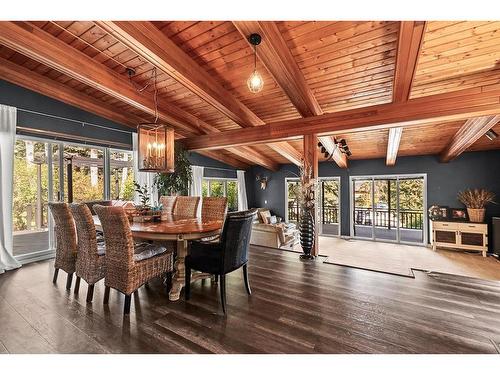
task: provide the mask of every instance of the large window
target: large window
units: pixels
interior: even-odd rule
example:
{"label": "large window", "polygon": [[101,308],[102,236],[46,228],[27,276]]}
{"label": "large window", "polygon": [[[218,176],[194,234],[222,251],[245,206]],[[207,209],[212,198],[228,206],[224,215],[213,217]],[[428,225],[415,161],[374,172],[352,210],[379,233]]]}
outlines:
{"label": "large window", "polygon": [[52,229],[53,223],[49,214],[48,202],[55,201],[75,202],[92,200],[111,199],[133,200],[134,165],[131,151],[109,149],[101,147],[55,141],[25,136],[17,136],[14,153],[13,218],[13,253],[19,260],[28,261],[52,255],[54,246],[54,241]]}
{"label": "large window", "polygon": [[208,178],[204,178],[202,184],[202,197],[228,197],[228,211],[238,211],[238,183],[236,179],[228,179]]}
{"label": "large window", "polygon": [[110,153],[110,184],[111,198],[114,199],[126,200],[128,201],[133,200],[134,192],[134,182],[133,153],[129,151],[111,150]]}
{"label": "large window", "polygon": [[95,200],[101,200],[105,198],[105,190],[104,186],[105,182],[104,169],[104,153],[102,148],[86,146],[80,146],[69,144],[64,145],[65,187],[67,192],[65,201],[81,202]]}

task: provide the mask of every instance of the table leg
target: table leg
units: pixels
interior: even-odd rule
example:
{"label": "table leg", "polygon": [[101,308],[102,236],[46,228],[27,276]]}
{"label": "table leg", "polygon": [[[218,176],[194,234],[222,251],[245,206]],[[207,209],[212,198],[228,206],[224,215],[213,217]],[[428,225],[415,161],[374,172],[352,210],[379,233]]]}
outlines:
{"label": "table leg", "polygon": [[187,241],[183,240],[177,240],[177,254],[176,259],[174,265],[174,274],[172,280],[172,285],[171,289],[169,293],[169,297],[170,301],[175,301],[179,300],[181,291],[184,285],[185,281],[185,257],[187,254]]}

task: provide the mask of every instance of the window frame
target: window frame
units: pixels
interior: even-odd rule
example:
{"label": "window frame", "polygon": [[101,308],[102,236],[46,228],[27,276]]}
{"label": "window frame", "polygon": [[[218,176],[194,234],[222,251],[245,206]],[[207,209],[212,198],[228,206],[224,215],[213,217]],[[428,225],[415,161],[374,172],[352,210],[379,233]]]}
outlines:
{"label": "window frame", "polygon": [[[236,178],[220,177],[203,177],[202,180],[202,185],[206,180],[207,184],[207,196],[210,197],[211,195],[211,181],[223,182],[223,197],[227,197],[227,186],[228,182],[232,182],[236,183],[237,193],[238,195],[239,186],[238,179]],[[238,209],[238,207],[236,207],[236,212]],[[236,202],[237,204],[238,206],[238,202]]]}

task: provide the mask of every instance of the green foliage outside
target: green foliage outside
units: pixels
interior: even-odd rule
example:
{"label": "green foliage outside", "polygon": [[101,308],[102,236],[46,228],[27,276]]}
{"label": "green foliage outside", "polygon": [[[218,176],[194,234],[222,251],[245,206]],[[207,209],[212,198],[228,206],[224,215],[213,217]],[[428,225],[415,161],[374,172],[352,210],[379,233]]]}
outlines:
{"label": "green foliage outside", "polygon": [[[42,217],[41,227],[46,227],[48,218],[47,202],[58,200],[59,176],[59,160],[58,145],[53,145],[52,149],[53,167],[52,175],[53,183],[53,197],[48,198],[48,145],[44,142],[33,142],[33,155],[34,163],[27,160],[27,145],[31,142],[17,139],[14,151],[14,174],[13,197],[13,221],[14,231],[26,230],[35,226],[37,191],[37,163],[41,163],[41,181]],[[104,171],[102,166],[97,167],[97,180],[94,187],[91,182],[91,167],[75,161],[73,165],[73,200],[76,202],[80,201],[97,200],[103,199],[104,191]],[[111,197],[127,200],[133,200],[134,186],[133,165],[129,158],[130,166],[127,170],[127,178],[122,182],[123,167],[112,169],[111,184]],[[70,156],[90,158],[92,147],[65,145],[64,150],[65,159]],[[124,152],[111,152],[111,164],[115,160],[123,160]],[[66,201],[68,197],[67,190],[67,161],[64,161],[64,188],[66,192]],[[103,160],[103,153],[100,149],[93,154],[99,159]],[[31,211],[31,222],[28,223],[29,213]]]}
{"label": "green foliage outside", "polygon": [[[14,164],[15,182],[13,186],[13,226],[14,231],[26,230],[27,228],[35,226],[35,207],[37,195],[37,185],[36,181],[37,171],[37,167],[35,164],[27,163],[22,153],[17,153],[17,143],[16,145]],[[47,219],[47,205],[46,207],[48,192],[48,169],[47,164],[42,164],[41,168],[42,176],[42,191],[43,213],[42,220],[46,227]],[[28,223],[28,206],[32,207],[31,223]]]}
{"label": "green foliage outside", "polygon": [[227,192],[228,206],[228,210],[231,211],[237,211],[238,209],[238,198],[237,193],[238,195],[237,182],[235,181],[227,181],[227,189],[226,194]]}

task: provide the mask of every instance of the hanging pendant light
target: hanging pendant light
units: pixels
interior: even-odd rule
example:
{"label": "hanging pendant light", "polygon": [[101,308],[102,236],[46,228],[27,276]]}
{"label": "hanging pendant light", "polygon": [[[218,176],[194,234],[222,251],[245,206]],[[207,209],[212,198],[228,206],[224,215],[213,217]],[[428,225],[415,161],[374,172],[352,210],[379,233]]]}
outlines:
{"label": "hanging pendant light", "polygon": [[254,33],[249,36],[248,41],[253,45],[254,49],[254,69],[247,81],[247,85],[249,89],[252,93],[256,93],[260,92],[263,88],[264,82],[262,77],[256,68],[256,46],[261,43],[261,35]]}
{"label": "hanging pendant light", "polygon": [[[138,167],[139,171],[163,173],[170,173],[174,172],[174,130],[162,124],[158,124],[157,86],[156,83],[157,79],[156,72],[156,68],[154,68],[154,92],[155,118],[154,122],[139,124],[137,129],[138,133]],[[150,84],[148,84],[140,91],[144,90]]]}

